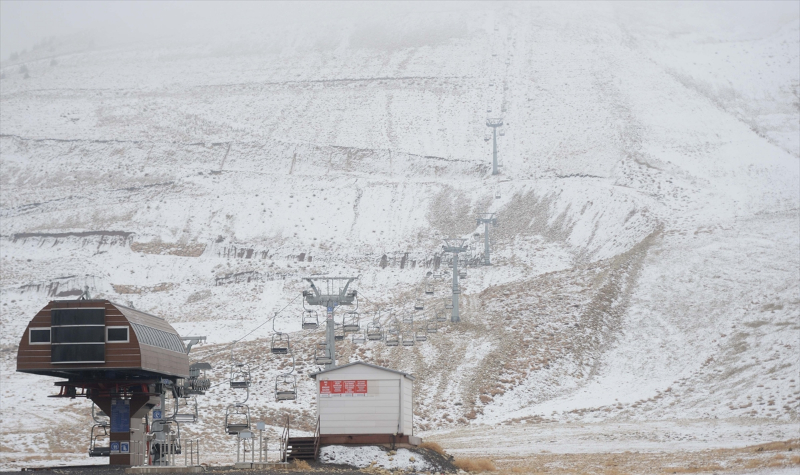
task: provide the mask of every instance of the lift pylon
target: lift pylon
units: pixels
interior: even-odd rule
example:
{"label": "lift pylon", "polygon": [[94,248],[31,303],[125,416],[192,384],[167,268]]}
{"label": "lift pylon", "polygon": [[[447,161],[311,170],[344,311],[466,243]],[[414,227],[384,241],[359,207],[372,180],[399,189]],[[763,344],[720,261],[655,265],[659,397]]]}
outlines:
{"label": "lift pylon", "polygon": [[459,305],[459,300],[460,290],[458,282],[459,275],[458,268],[459,253],[467,251],[468,248],[465,244],[467,239],[459,238],[454,238],[450,238],[444,239],[445,244],[443,247],[443,251],[447,253],[448,252],[453,254],[452,263],[453,272],[452,287],[452,311],[451,322],[455,323],[460,322]]}
{"label": "lift pylon", "polygon": [[496,175],[500,172],[498,170],[497,147],[497,128],[502,127],[503,125],[503,118],[487,118],[486,125],[492,128],[493,148],[493,164],[492,175]]}
{"label": "lift pylon", "polygon": [[354,311],[358,309],[357,292],[349,289],[350,284],[359,277],[309,277],[304,278],[310,285],[311,289],[303,291],[304,305],[317,306],[324,306],[326,310],[326,354],[321,358],[315,358],[316,362],[326,361],[324,369],[333,369],[336,365],[336,354],[335,347],[336,337],[335,332],[334,311],[337,306],[344,305],[356,305]]}
{"label": "lift pylon", "polygon": [[497,221],[495,217],[495,213],[481,213],[477,219],[477,225],[484,224],[484,265],[488,266],[491,265],[490,258],[489,224],[495,226],[497,225]]}

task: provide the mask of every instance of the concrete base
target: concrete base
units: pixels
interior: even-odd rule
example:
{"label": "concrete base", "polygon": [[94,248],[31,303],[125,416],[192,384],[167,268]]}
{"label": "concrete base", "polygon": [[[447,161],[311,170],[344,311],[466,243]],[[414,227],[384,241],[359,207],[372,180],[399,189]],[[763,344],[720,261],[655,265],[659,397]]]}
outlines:
{"label": "concrete base", "polygon": [[393,445],[404,448],[418,446],[421,442],[421,438],[416,436],[408,436],[401,434],[396,435],[388,434],[356,434],[352,435],[342,434],[324,434],[320,436],[320,445]]}
{"label": "concrete base", "polygon": [[288,468],[289,464],[285,462],[256,462],[252,464],[252,469],[277,469]]}
{"label": "concrete base", "polygon": [[140,466],[127,468],[125,471],[126,474],[155,474],[178,473],[200,473],[204,471],[204,467],[198,465],[196,466]]}
{"label": "concrete base", "polygon": [[289,464],[282,462],[239,462],[234,464],[234,469],[259,469],[268,470],[281,469],[288,468]]}

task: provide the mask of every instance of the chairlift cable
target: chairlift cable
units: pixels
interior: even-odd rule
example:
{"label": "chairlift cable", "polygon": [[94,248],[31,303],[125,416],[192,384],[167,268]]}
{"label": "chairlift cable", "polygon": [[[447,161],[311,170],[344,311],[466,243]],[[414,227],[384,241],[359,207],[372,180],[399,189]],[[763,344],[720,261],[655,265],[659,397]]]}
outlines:
{"label": "chairlift cable", "polygon": [[213,352],[207,355],[203,355],[204,358],[209,358],[217,354],[222,351],[232,347],[232,346],[241,341],[268,323],[272,322],[276,316],[285,310],[295,302],[300,296],[299,295],[283,308],[277,312],[271,317],[238,339],[232,341],[228,345]]}

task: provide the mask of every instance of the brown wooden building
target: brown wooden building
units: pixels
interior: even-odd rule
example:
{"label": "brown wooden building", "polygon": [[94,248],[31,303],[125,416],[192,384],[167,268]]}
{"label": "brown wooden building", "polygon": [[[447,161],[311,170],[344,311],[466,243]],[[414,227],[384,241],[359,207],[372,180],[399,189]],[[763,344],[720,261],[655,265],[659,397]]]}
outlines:
{"label": "brown wooden building", "polygon": [[17,371],[36,374],[69,378],[106,377],[121,379],[160,377],[185,378],[189,377],[189,359],[180,336],[174,328],[162,318],[105,300],[57,300],[50,302],[31,320],[20,341],[17,360]]}
{"label": "brown wooden building", "polygon": [[[121,447],[128,447],[132,434],[143,431],[141,420],[160,400],[162,381],[189,377],[189,359],[181,337],[173,327],[162,318],[105,300],[56,300],[50,302],[34,316],[22,336],[17,357],[17,371],[66,378],[54,384],[60,387],[59,397],[88,397],[111,418],[110,442],[129,442]],[[130,465],[132,454],[121,451],[117,453],[111,450],[110,464]]]}

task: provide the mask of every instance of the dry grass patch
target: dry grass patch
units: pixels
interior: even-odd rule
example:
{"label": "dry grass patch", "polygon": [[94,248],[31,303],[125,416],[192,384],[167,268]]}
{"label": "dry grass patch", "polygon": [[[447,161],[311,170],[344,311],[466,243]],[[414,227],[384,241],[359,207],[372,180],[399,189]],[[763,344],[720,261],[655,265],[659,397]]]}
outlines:
{"label": "dry grass patch", "polygon": [[435,442],[424,442],[418,445],[419,448],[431,450],[442,455],[446,455],[445,451],[444,450],[441,446],[441,445]]}
{"label": "dry grass patch", "polygon": [[711,465],[703,466],[695,466],[674,468],[670,467],[666,468],[667,473],[694,473],[715,472],[724,470],[724,468],[716,463]]}
{"label": "dry grass patch", "polygon": [[491,460],[484,458],[477,459],[469,458],[462,458],[460,459],[455,459],[454,464],[459,469],[469,472],[479,472],[496,471],[496,466]]}
{"label": "dry grass patch", "polygon": [[309,463],[304,460],[296,459],[294,459],[291,464],[291,469],[295,471],[307,471],[311,470]]}

